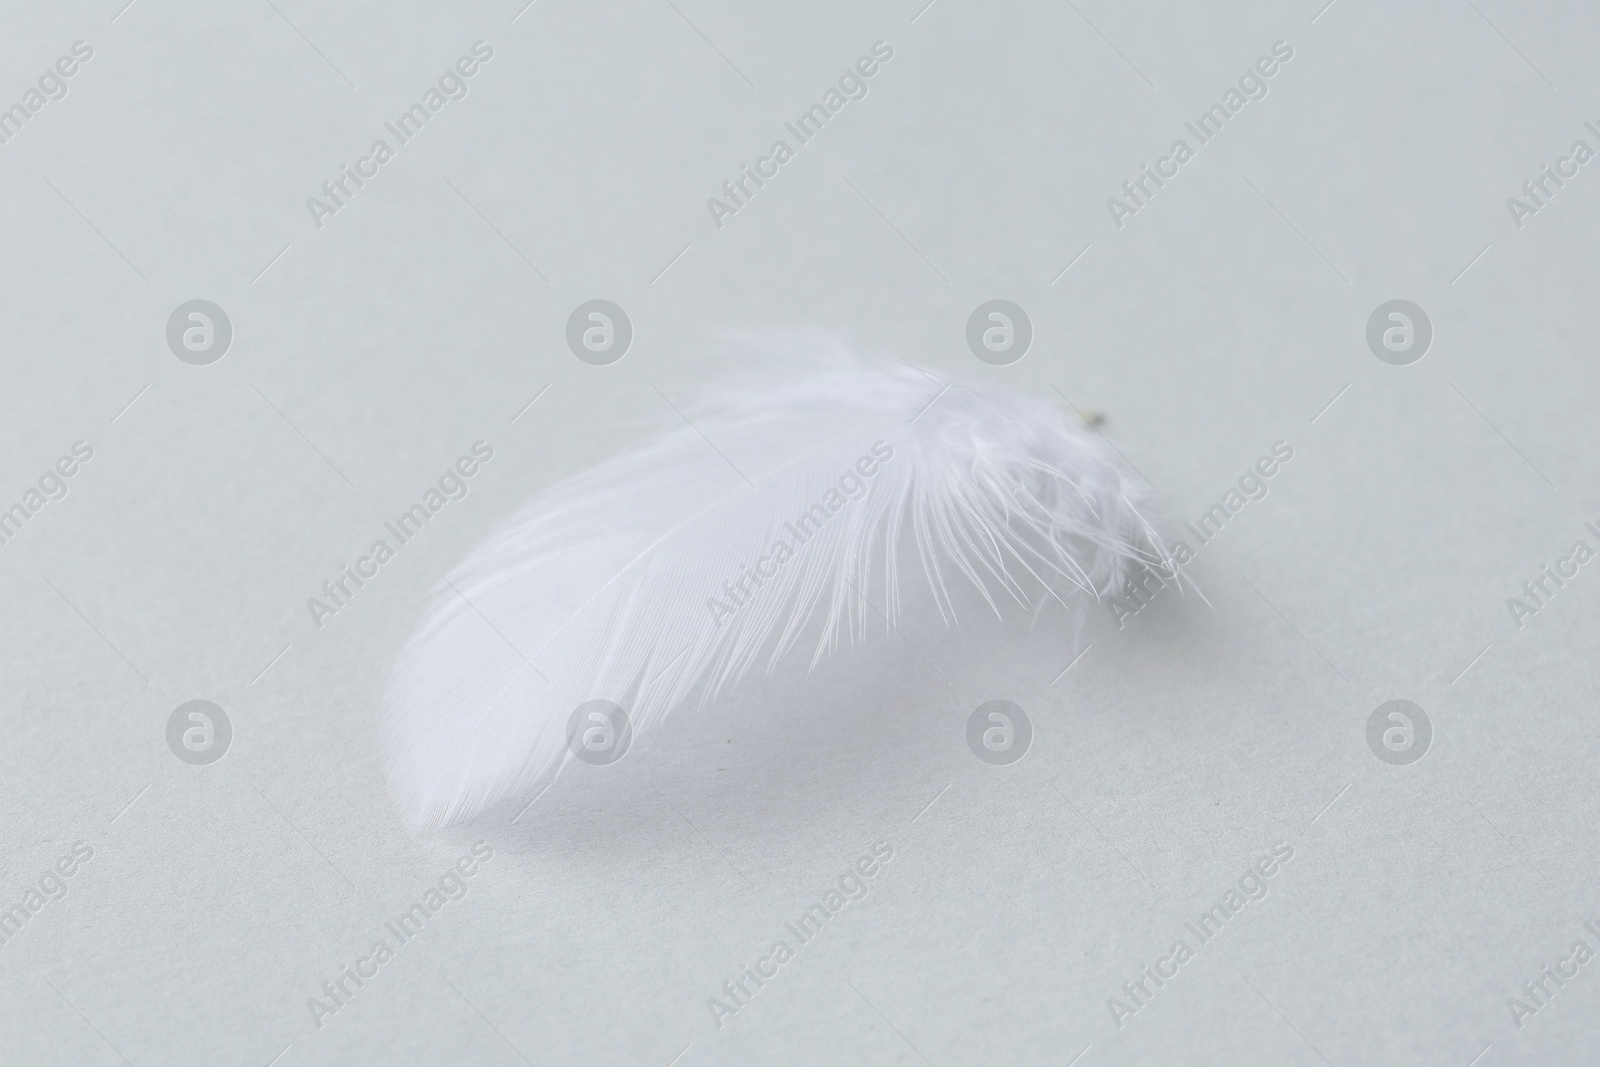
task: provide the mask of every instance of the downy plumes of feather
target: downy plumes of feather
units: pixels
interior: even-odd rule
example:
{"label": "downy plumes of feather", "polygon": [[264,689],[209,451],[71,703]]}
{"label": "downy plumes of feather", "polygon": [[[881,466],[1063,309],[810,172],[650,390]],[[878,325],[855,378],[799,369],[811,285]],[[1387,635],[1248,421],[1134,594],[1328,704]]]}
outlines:
{"label": "downy plumes of feather", "polygon": [[776,361],[790,369],[725,387],[672,415],[678,425],[654,441],[541,493],[451,572],[401,657],[385,703],[391,791],[416,830],[457,822],[547,784],[569,756],[568,719],[580,704],[602,698],[623,707],[636,734],[653,726],[694,692],[710,700],[759,661],[769,667],[804,638],[814,665],[834,647],[896,619],[904,582],[925,581],[948,624],[956,621],[951,582],[971,583],[994,611],[1114,593],[1132,565],[1171,566],[1160,540],[1134,509],[1137,494],[1109,460],[1101,441],[1055,403],[995,389],[965,387],[895,362],[869,362],[812,345]]}

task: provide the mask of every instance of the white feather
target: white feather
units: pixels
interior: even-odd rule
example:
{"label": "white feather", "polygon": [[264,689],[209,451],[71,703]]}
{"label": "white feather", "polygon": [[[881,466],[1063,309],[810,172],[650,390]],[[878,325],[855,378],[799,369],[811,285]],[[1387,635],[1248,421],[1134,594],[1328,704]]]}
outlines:
{"label": "white feather", "polygon": [[809,371],[725,388],[682,410],[677,427],[655,441],[542,493],[472,553],[448,577],[404,652],[385,701],[391,788],[408,821],[418,830],[455,822],[545,785],[569,757],[567,721],[578,704],[601,698],[624,707],[635,733],[649,729],[696,691],[709,700],[761,659],[770,666],[805,636],[814,634],[813,665],[843,639],[856,639],[881,612],[892,623],[909,576],[926,581],[947,623],[956,619],[948,582],[959,574],[994,608],[1113,592],[1131,564],[1168,565],[1166,551],[1133,506],[1136,494],[1108,459],[1103,444],[1052,403],[998,390],[966,388],[897,363],[870,364],[815,348],[790,355]]}

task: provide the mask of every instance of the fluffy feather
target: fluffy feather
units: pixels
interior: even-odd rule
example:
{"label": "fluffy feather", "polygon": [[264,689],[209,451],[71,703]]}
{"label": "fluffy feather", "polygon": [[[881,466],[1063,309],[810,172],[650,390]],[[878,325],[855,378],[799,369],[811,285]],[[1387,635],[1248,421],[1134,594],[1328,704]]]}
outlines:
{"label": "fluffy feather", "polygon": [[569,757],[567,721],[577,705],[601,697],[625,708],[635,733],[651,728],[696,690],[708,700],[762,659],[769,667],[804,638],[814,636],[813,665],[844,639],[855,640],[879,615],[895,620],[904,581],[926,580],[947,623],[956,619],[949,581],[970,582],[993,609],[1114,592],[1130,564],[1167,564],[1160,541],[1134,508],[1135,496],[1099,442],[1051,403],[998,390],[965,388],[896,362],[872,364],[812,350],[798,357],[811,371],[725,387],[692,406],[665,436],[542,493],[467,557],[443,584],[401,658],[385,702],[391,788],[407,820],[418,830],[459,821],[546,784]]}

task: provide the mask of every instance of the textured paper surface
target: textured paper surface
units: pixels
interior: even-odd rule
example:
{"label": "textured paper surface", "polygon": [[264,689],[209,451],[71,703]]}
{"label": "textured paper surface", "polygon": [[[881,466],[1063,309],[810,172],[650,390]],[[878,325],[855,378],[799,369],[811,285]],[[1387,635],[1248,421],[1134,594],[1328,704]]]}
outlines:
{"label": "textured paper surface", "polygon": [[[11,10],[0,43],[0,104],[24,107],[0,149],[6,252],[0,263],[0,508],[20,503],[80,440],[94,452],[0,549],[4,658],[0,905],[39,906],[0,947],[0,1061],[22,1064],[678,1063],[1543,1064],[1594,1060],[1600,961],[1576,959],[1576,940],[1600,953],[1594,714],[1600,562],[1562,564],[1578,540],[1600,551],[1593,295],[1600,178],[1572,145],[1599,150],[1594,13],[1577,3],[975,4],[506,3],[318,5],[113,2]],[[1164,533],[1189,543],[1201,596],[1163,593],[1135,613],[1095,610],[1078,635],[1062,612],[946,630],[924,603],[811,675],[796,661],[703,709],[685,708],[611,767],[573,767],[532,808],[413,839],[386,800],[376,727],[382,686],[430,590],[474,542],[541,488],[628,446],[720,367],[711,346],[725,330],[829,330],[863,349],[1098,411]],[[320,628],[306,605],[479,440],[495,453],[454,500]],[[594,367],[567,348],[568,316],[593,298],[624,308],[634,335],[624,359]],[[1034,737],[1019,763],[990,766],[967,747],[968,717],[990,699],[1024,708]],[[968,350],[968,316],[993,298],[1021,306],[1033,331],[1023,359],[995,366]],[[233,733],[221,760],[191,765],[168,748],[168,718],[192,699],[224,708]],[[224,310],[233,338],[219,361],[184,363],[167,343],[168,317],[197,298]],[[1422,359],[1397,366],[1368,347],[1368,319],[1392,299],[1420,306],[1433,335]],[[1420,761],[1387,763],[1368,745],[1368,718],[1390,699],[1421,707],[1433,732]],[[880,41],[893,52],[806,144],[786,129]],[[479,42],[492,52],[406,143],[386,129]],[[804,944],[787,929],[877,845],[893,853]],[[1292,52],[1205,144],[1187,129],[1280,43]],[[747,165],[778,168],[732,215],[707,206]],[[1234,514],[1227,495],[1279,441],[1294,452]],[[306,206],[346,166],[377,168],[329,214]],[[387,926],[433,889],[441,904],[404,943]],[[1233,890],[1239,908],[1204,942],[1189,928]],[[1230,517],[1204,548],[1185,528],[1219,503]],[[757,966],[778,973],[734,998],[723,989]],[[1132,200],[1142,165],[1177,172]],[[80,40],[93,56],[40,85]],[[1577,568],[1558,589],[1542,567]]]}

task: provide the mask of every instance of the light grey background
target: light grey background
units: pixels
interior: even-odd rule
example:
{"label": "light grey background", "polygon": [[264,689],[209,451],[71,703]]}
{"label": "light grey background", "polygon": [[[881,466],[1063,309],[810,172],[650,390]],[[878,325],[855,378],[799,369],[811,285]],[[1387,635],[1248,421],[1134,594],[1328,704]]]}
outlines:
{"label": "light grey background", "polygon": [[[0,1061],[23,1064],[679,1063],[1548,1065],[1600,1056],[1600,960],[1518,1027],[1506,1002],[1599,919],[1595,710],[1600,565],[1590,564],[1519,630],[1505,602],[1600,518],[1593,348],[1600,162],[1591,163],[1519,230],[1504,202],[1600,119],[1593,6],[1484,0],[1006,4],[962,0],[742,5],[707,0],[422,4],[108,2],[8,6],[0,39],[0,105],[10,105],[77,39],[95,55],[0,153],[0,506],[10,506],[78,439],[95,457],[1,552],[0,902],[9,907],[78,840],[95,855],[0,952]],[[705,709],[685,709],[611,768],[574,767],[528,811],[412,839],[386,801],[375,723],[385,678],[430,589],[467,549],[538,489],[626,446],[716,368],[711,346],[725,331],[810,329],[973,381],[1055,396],[1107,413],[1106,434],[1153,487],[1151,515],[1176,536],[1279,439],[1296,455],[1193,565],[1207,599],[1166,597],[1121,627],[1095,613],[1078,643],[1061,616],[944,630],[924,612],[810,675],[794,663]],[[470,491],[319,631],[306,602],[478,438],[497,451]],[[704,203],[880,39],[895,56],[798,157],[719,230]],[[1115,227],[1105,201],[1281,39],[1295,57],[1137,216]],[[480,838],[495,857],[344,1009],[317,1028],[306,1002]],[[304,204],[479,39],[495,58],[321,230]],[[877,841],[895,858],[720,1030],[705,1004]],[[1241,914],[1119,1029],[1106,1004],[1277,842],[1295,856]],[[1029,311],[1035,347],[1012,367],[982,365],[964,346],[966,315],[997,296]],[[617,301],[636,329],[625,360],[592,368],[565,350],[566,316],[593,297]],[[991,698],[1027,708],[1037,736],[1020,764],[993,768],[965,748],[966,717]],[[1366,349],[1367,315],[1395,297],[1421,304],[1436,334],[1420,363],[1394,368]],[[225,308],[235,340],[220,363],[190,367],[166,349],[167,315],[194,297]],[[1436,734],[1420,763],[1391,767],[1366,748],[1368,714],[1394,697],[1422,705]],[[209,767],[180,763],[164,742],[171,710],[203,697],[231,716],[233,747]]]}

